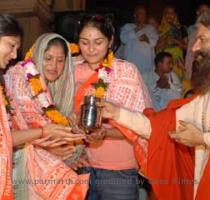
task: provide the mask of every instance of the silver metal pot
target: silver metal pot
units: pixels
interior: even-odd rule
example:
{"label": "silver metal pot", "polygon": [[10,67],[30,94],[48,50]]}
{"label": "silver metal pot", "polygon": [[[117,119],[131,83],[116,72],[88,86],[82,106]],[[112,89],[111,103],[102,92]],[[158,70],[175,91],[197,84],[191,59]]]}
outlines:
{"label": "silver metal pot", "polygon": [[95,130],[93,129],[97,129],[101,127],[102,118],[101,115],[102,108],[101,103],[101,99],[94,96],[85,96],[84,103],[81,107],[80,123],[80,127],[84,129],[87,134]]}

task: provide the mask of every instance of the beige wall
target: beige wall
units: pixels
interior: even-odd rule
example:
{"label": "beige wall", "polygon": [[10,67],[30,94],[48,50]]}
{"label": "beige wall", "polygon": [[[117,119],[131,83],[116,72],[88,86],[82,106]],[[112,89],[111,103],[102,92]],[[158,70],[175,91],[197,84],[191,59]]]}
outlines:
{"label": "beige wall", "polygon": [[24,55],[26,51],[30,48],[39,35],[45,32],[49,29],[49,25],[48,24],[52,19],[52,14],[47,4],[42,0],[0,0],[0,13],[10,13],[16,16],[17,19],[20,23],[23,28],[24,34],[23,42],[22,43],[22,55]]}
{"label": "beige wall", "polygon": [[23,28],[24,32],[24,34],[22,46],[22,55],[26,55],[25,54],[27,51],[32,45],[37,38],[39,36],[43,33],[46,32],[44,24],[41,22],[37,16],[32,16],[30,17],[18,17],[18,20]]}
{"label": "beige wall", "polygon": [[[66,11],[79,10],[84,10],[85,8],[85,0],[29,0],[0,0],[0,13],[10,13],[16,16],[17,19],[20,23],[23,28],[24,32],[24,36],[22,46],[22,55],[26,54],[25,53],[31,46],[37,38],[40,35],[45,32],[49,31],[49,24],[53,19],[53,11],[56,12]],[[49,6],[52,6],[52,11],[51,11]],[[51,5],[52,2],[54,2],[54,5]]]}

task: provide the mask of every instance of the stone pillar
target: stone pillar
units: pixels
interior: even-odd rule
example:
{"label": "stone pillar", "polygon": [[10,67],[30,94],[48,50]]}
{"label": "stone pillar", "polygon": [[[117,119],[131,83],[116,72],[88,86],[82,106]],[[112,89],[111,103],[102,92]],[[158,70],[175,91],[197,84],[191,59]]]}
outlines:
{"label": "stone pillar", "polygon": [[30,48],[39,35],[49,30],[50,26],[49,25],[51,21],[52,23],[53,17],[52,13],[50,10],[49,6],[46,1],[42,0],[6,0],[4,1],[0,1],[0,13],[9,13],[14,15],[20,23],[23,28],[24,33],[22,49],[22,54],[24,55],[26,51]]}

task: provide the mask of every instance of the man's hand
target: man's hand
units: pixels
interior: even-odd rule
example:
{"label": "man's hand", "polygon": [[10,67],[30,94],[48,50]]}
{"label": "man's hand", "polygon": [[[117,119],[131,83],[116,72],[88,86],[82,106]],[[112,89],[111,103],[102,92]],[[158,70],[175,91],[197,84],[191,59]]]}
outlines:
{"label": "man's hand", "polygon": [[156,86],[163,89],[170,89],[170,85],[168,79],[168,77],[166,76],[161,76],[157,82],[156,81]]}
{"label": "man's hand", "polygon": [[102,117],[106,119],[118,119],[120,114],[120,107],[117,106],[111,103],[105,102],[103,108],[102,113]]}
{"label": "man's hand", "polygon": [[144,42],[150,43],[149,40],[148,36],[145,34],[144,34],[139,37],[139,41]]}
{"label": "man's hand", "polygon": [[184,145],[192,147],[193,146],[201,145],[205,145],[203,137],[203,134],[200,129],[199,129],[195,126],[193,124],[182,121],[179,121],[180,126],[178,127],[178,131],[171,132],[170,131],[169,136],[177,142],[180,143],[184,144]]}
{"label": "man's hand", "polygon": [[91,134],[86,134],[86,142],[91,143],[95,143],[100,141],[104,139],[106,132],[105,128],[102,127],[102,128],[90,133]]}

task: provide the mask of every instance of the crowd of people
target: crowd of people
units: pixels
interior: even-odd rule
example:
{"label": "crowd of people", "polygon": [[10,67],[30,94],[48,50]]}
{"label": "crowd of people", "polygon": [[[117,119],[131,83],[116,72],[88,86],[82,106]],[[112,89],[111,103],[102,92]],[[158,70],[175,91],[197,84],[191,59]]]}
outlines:
{"label": "crowd of people", "polygon": [[[160,24],[153,16],[148,17],[146,8],[141,5],[136,6],[134,13],[134,23],[125,24],[121,29],[120,37],[121,45],[117,52],[113,53],[115,30],[111,22],[105,16],[97,14],[84,15],[79,24],[77,45],[73,45],[76,50],[76,54],[67,40],[57,33],[46,33],[41,35],[27,53],[24,59],[13,66],[9,63],[17,58],[17,52],[21,44],[23,37],[22,29],[16,19],[8,14],[0,14],[0,67],[2,71],[0,79],[0,199],[5,200],[13,199],[22,200],[34,199],[39,200],[57,199],[80,200],[137,200],[143,198],[139,189],[140,182],[139,174],[151,185],[151,189],[147,191],[147,196],[143,199],[174,200],[205,200],[210,198],[208,190],[210,183],[210,162],[209,158],[210,136],[210,106],[209,101],[210,53],[210,7],[206,4],[201,4],[196,11],[197,17],[196,24],[187,28],[180,23],[174,6],[168,5],[164,8]],[[79,122],[81,114],[81,107],[86,96],[93,96],[101,100],[102,126],[96,129],[92,129],[87,133]]]}
{"label": "crowd of people", "polygon": [[[192,47],[195,42],[195,36],[198,30],[196,23],[193,25],[188,27],[181,24],[178,15],[174,6],[170,5],[166,5],[163,10],[162,16],[160,22],[153,16],[148,16],[148,11],[143,5],[137,5],[134,11],[134,22],[126,24],[121,28],[120,34],[121,44],[119,49],[117,50],[116,55],[121,58],[130,61],[136,65],[144,80],[147,86],[150,88],[150,83],[147,84],[150,78],[157,81],[156,88],[151,90],[150,91],[151,98],[154,103],[153,106],[158,109],[163,108],[167,105],[168,101],[179,96],[173,95],[174,87],[170,88],[170,84],[171,78],[169,78],[169,73],[161,74],[157,73],[155,60],[164,52],[172,55],[172,66],[171,71],[174,71],[173,78],[178,79],[182,85],[179,97],[191,95],[192,91],[190,93],[191,87],[190,80],[192,72],[192,65],[195,55]],[[201,4],[196,10],[197,18],[203,14],[209,15],[210,9],[209,4]],[[165,62],[164,64],[166,68],[170,68],[170,63]],[[164,93],[157,97],[157,93],[156,89],[160,91]],[[168,98],[165,98],[165,90],[169,91]]]}

